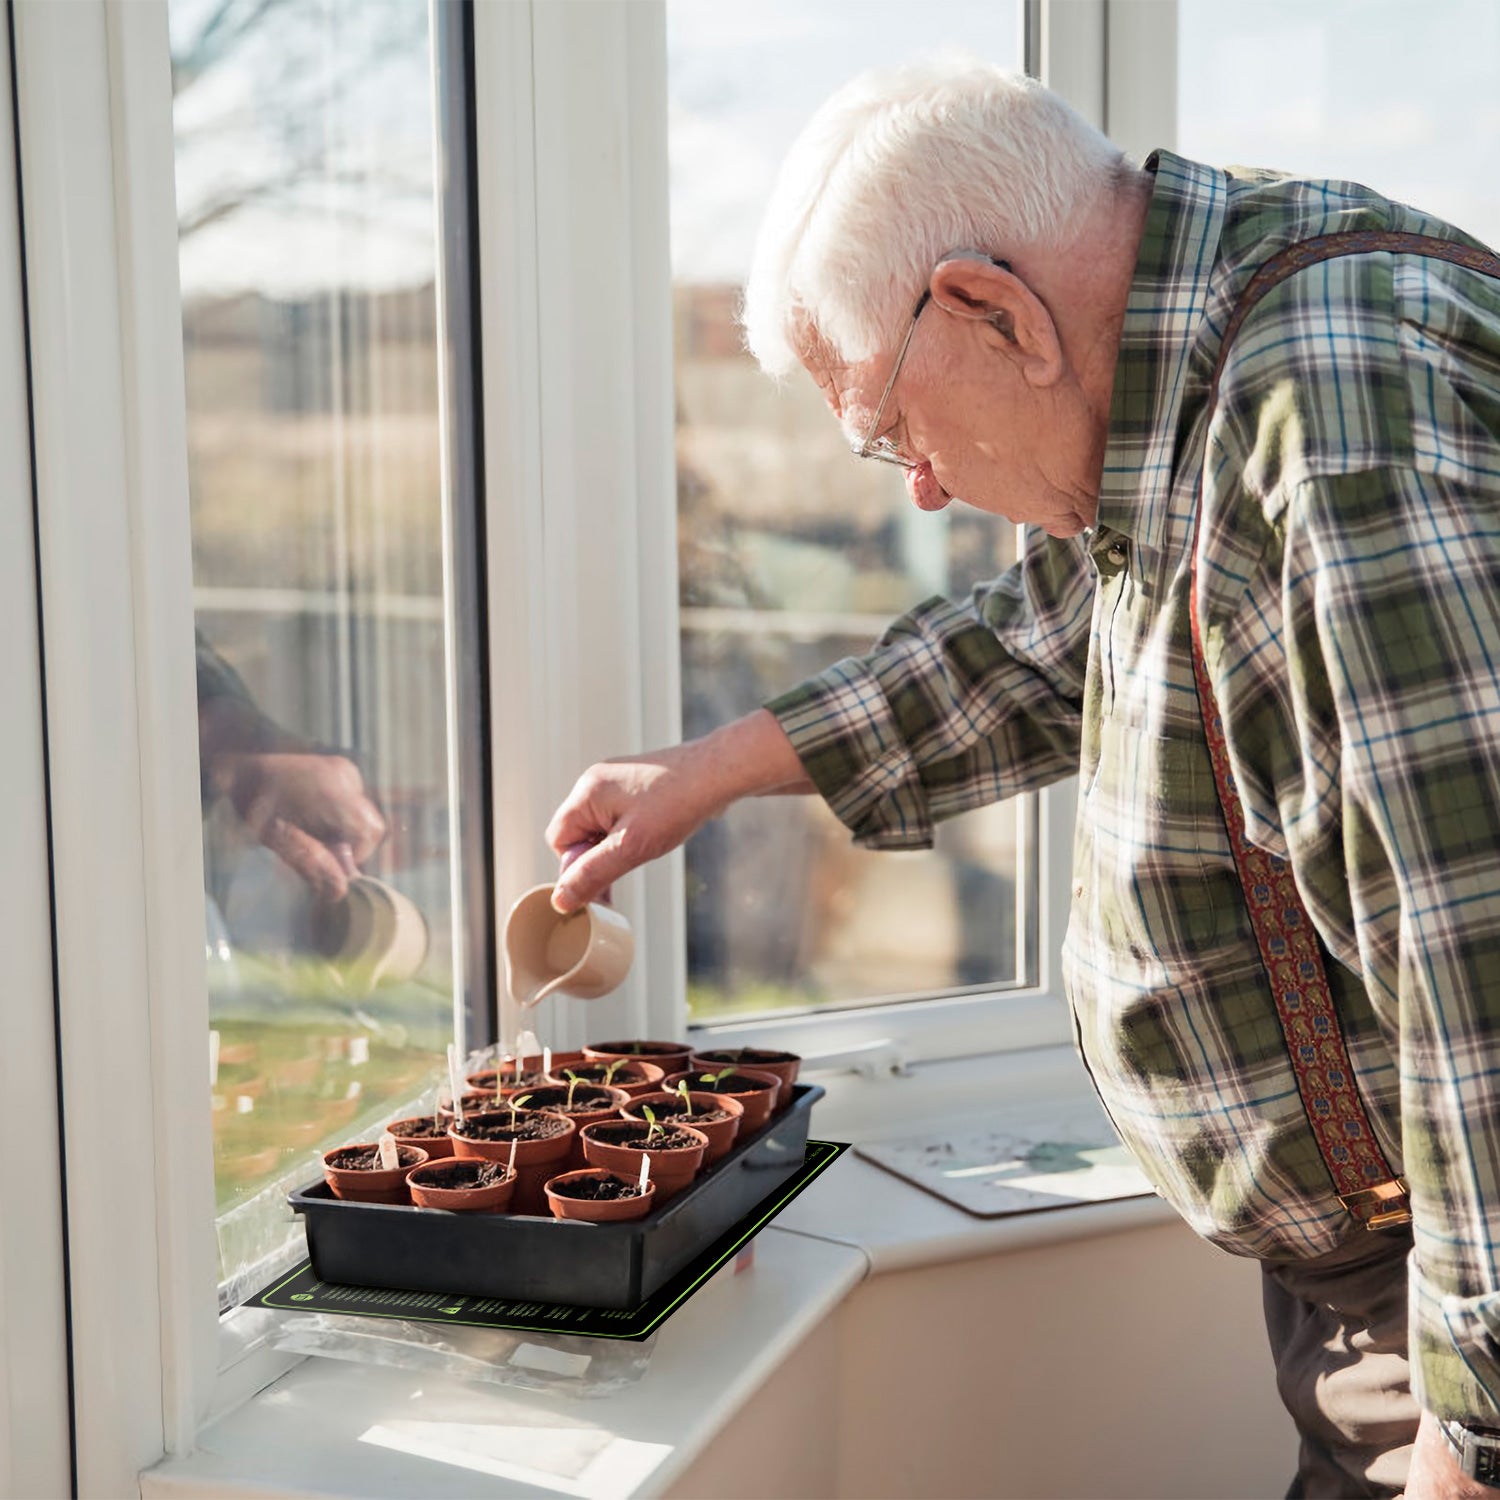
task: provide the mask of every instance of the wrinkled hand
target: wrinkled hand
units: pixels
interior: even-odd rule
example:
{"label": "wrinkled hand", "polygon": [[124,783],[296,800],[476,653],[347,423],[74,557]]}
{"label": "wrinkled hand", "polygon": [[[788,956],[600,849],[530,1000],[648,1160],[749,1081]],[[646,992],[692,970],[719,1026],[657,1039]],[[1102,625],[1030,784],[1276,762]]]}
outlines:
{"label": "wrinkled hand", "polygon": [[574,845],[592,846],[567,865],[554,887],[553,906],[561,912],[573,911],[593,900],[629,871],[678,847],[704,823],[742,796],[772,792],[811,790],[794,750],[772,715],[762,709],[704,737],[675,747],[599,763],[586,770],[553,816],[545,833],[549,844],[560,857]]}
{"label": "wrinkled hand", "polygon": [[1406,1489],[1400,1500],[1493,1500],[1496,1492],[1465,1475],[1432,1414],[1423,1411],[1414,1447]]}
{"label": "wrinkled hand", "polygon": [[295,751],[225,753],[219,757],[214,777],[256,839],[282,859],[326,901],[340,901],[347,895],[349,880],[386,836],[386,822],[367,794],[358,767],[346,757]]}
{"label": "wrinkled hand", "polygon": [[580,777],[548,825],[546,838],[559,857],[580,846],[590,846],[565,865],[554,889],[553,906],[561,912],[572,911],[601,896],[616,879],[638,866],[675,849],[723,806],[712,789],[712,778],[688,744],[648,754],[593,765]]}

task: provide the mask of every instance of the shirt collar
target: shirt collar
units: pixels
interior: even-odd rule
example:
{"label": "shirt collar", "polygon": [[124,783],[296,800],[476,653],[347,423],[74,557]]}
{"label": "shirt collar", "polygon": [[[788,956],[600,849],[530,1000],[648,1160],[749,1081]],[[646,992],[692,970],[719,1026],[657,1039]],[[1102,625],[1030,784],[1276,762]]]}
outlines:
{"label": "shirt collar", "polygon": [[1121,332],[1100,493],[1098,524],[1148,546],[1159,545],[1167,517],[1181,409],[1189,374],[1189,355],[1198,336],[1218,252],[1227,194],[1225,173],[1159,150],[1144,165],[1156,177]]}

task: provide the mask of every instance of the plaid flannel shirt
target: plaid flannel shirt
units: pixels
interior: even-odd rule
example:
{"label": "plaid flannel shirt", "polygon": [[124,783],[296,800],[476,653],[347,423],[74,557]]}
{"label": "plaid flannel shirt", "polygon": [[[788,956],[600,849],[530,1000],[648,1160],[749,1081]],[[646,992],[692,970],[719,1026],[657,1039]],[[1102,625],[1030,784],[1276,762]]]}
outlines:
{"label": "plaid flannel shirt", "polygon": [[1500,1410],[1500,282],[1432,259],[1376,253],[1316,264],[1280,285],[1247,318],[1229,358],[1211,426],[1207,385],[1230,308],[1256,268],[1289,243],[1349,229],[1394,229],[1477,243],[1449,226],[1356,185],[1208,169],[1162,151],[1122,333],[1096,528],[1072,540],[1029,535],[1023,561],[964,605],[932,599],[896,622],[866,659],[846,661],[770,704],[825,798],[862,843],[879,849],[926,846],[934,821],[1077,772],[1081,779],[1065,977],[1079,1049],[1118,1131],[1152,1180],[1201,1235],[1241,1255],[1307,1258],[1363,1232],[1338,1201],[1305,1117],[1223,829],[1193,682],[1187,605],[1195,514],[1203,497],[1199,584],[1206,655],[1252,840],[1289,860],[1320,937],[1361,1093],[1388,1160],[1410,1180],[1414,1217],[1411,1352],[1418,1399],[1440,1415],[1495,1424]]}

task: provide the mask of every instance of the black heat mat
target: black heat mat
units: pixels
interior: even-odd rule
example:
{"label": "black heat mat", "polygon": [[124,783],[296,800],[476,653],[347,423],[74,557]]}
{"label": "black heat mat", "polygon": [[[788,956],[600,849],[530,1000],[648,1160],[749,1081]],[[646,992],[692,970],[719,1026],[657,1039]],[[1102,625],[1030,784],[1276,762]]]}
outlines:
{"label": "black heat mat", "polygon": [[431,1293],[337,1285],[319,1280],[308,1261],[247,1300],[245,1305],[297,1312],[316,1312],[545,1333],[561,1333],[626,1340],[644,1340],[814,1180],[849,1148],[847,1144],[808,1140],[803,1166],[710,1245],[692,1262],[632,1310],[614,1310]]}

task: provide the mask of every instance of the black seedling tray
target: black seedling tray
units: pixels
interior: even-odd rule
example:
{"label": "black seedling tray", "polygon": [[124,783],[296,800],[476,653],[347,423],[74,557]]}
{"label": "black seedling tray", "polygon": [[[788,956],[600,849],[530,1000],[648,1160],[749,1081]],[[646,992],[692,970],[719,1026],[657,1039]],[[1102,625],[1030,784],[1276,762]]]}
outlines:
{"label": "black seedling tray", "polygon": [[305,1313],[315,1313],[546,1333],[557,1333],[615,1340],[644,1340],[657,1329],[821,1173],[849,1149],[848,1145],[809,1140],[803,1166],[634,1310],[613,1310],[471,1297],[467,1295],[331,1285],[318,1278],[307,1261],[250,1298],[245,1305]]}
{"label": "black seedling tray", "polygon": [[791,1104],[659,1211],[636,1222],[591,1224],[520,1215],[467,1214],[338,1200],[321,1180],[289,1195],[290,1205],[304,1218],[311,1265],[321,1281],[346,1285],[403,1289],[608,1309],[634,1309],[804,1165],[811,1107],[825,1092],[817,1085],[795,1084]]}

